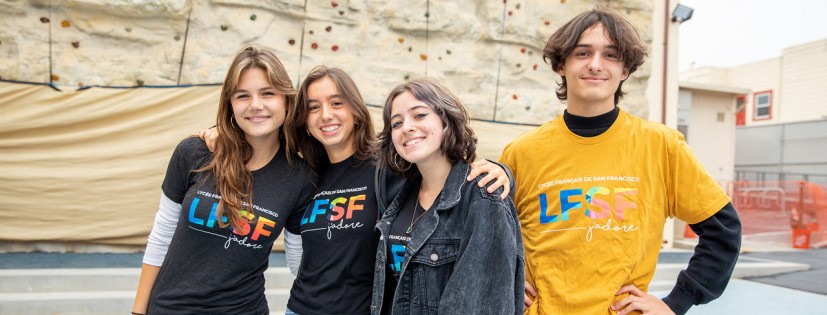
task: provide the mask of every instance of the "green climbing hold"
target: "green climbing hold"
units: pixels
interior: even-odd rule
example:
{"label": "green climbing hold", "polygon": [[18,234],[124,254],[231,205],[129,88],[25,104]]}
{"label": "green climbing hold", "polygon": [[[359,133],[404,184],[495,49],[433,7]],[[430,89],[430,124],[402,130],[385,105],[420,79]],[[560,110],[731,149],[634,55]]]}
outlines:
{"label": "green climbing hold", "polygon": [[258,17],[254,14],[250,16],[250,20],[253,21],[255,21],[257,18]]}

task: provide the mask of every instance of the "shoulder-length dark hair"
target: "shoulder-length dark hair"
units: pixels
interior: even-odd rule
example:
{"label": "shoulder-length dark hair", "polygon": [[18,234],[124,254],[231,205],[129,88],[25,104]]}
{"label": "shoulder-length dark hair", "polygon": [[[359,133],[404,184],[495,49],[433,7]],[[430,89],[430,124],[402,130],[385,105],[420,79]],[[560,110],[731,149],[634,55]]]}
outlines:
{"label": "shoulder-length dark hair", "polygon": [[464,106],[460,99],[449,90],[437,81],[429,78],[421,78],[399,85],[391,91],[384,105],[383,114],[384,127],[378,136],[377,153],[383,165],[392,171],[403,174],[406,178],[412,178],[419,175],[418,169],[409,162],[400,157],[392,142],[391,113],[393,100],[404,92],[409,92],[418,100],[429,105],[434,112],[440,117],[443,125],[444,131],[440,149],[447,157],[449,161],[453,163],[461,160],[470,163],[476,159],[476,147],[477,139],[470,125],[470,119]]}
{"label": "shoulder-length dark hair", "polygon": [[[246,164],[252,156],[253,148],[246,142],[244,133],[234,121],[232,106],[230,99],[237,89],[241,75],[246,70],[256,68],[264,70],[270,83],[277,92],[285,97],[285,105],[288,117],[293,110],[296,102],[296,92],[284,67],[272,50],[251,44],[242,47],[236,54],[228,70],[221,90],[216,123],[217,134],[214,156],[211,162],[207,166],[197,171],[208,171],[214,174],[216,188],[221,196],[216,212],[217,219],[223,216],[228,219],[228,223],[220,219],[218,221],[222,228],[229,225],[236,230],[242,230],[241,222],[248,221],[252,210],[252,172],[246,168]],[[283,144],[292,137],[286,129],[284,133],[279,132],[278,140]],[[245,211],[248,215],[242,215],[241,211]]]}
{"label": "shoulder-length dark hair", "polygon": [[306,161],[316,172],[330,164],[324,145],[307,132],[307,117],[309,113],[307,90],[311,84],[325,77],[330,78],[335,84],[340,96],[353,115],[354,121],[354,137],[357,159],[366,160],[372,157],[371,152],[371,145],[376,139],[375,130],[367,107],[355,83],[346,72],[338,68],[321,65],[313,68],[304,80],[299,88],[297,109],[285,120],[285,129],[290,130],[295,137],[295,141],[290,142],[290,149],[301,154]]}
{"label": "shoulder-length dark hair", "polygon": [[[628,69],[630,75],[636,71],[643,62],[647,54],[645,46],[641,42],[639,34],[634,26],[620,14],[605,8],[599,7],[580,14],[565,24],[552,34],[543,50],[543,60],[551,65],[553,70],[557,71],[565,65],[565,60],[573,51],[583,33],[590,28],[598,24],[602,24],[608,36],[617,47],[625,69]],[[567,82],[564,76],[556,93],[560,101],[565,101],[567,97]],[[623,96],[622,85],[625,80],[622,79],[614,95],[615,106]]]}

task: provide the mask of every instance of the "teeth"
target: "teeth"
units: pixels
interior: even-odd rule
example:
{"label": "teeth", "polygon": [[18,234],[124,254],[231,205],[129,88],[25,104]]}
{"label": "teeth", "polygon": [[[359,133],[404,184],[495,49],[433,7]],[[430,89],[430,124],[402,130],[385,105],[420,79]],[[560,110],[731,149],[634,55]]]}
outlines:
{"label": "teeth", "polygon": [[424,139],[420,138],[417,138],[415,139],[414,139],[405,143],[405,147],[406,146],[414,145],[419,143]]}
{"label": "teeth", "polygon": [[327,132],[335,131],[339,129],[339,126],[337,125],[333,125],[335,126],[330,126],[322,127],[321,130]]}

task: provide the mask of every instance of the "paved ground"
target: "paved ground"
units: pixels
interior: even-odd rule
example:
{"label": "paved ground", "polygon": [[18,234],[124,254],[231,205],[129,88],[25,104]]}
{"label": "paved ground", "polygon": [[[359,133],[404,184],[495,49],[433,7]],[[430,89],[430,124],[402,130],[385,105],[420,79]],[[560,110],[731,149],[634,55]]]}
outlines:
{"label": "paved ground", "polygon": [[[0,269],[23,269],[56,268],[140,268],[143,255],[143,253],[95,253],[85,254],[63,253],[0,253]],[[286,263],[284,253],[271,253],[269,261],[269,267],[287,267]]]}
{"label": "paved ground", "polygon": [[[826,295],[827,295],[827,248],[802,251],[775,252],[751,253],[745,253],[741,255],[742,258],[761,259],[802,263],[810,265],[811,270],[765,277],[753,278],[747,278],[747,280],[778,286]],[[827,314],[827,308],[824,308],[822,314]]]}

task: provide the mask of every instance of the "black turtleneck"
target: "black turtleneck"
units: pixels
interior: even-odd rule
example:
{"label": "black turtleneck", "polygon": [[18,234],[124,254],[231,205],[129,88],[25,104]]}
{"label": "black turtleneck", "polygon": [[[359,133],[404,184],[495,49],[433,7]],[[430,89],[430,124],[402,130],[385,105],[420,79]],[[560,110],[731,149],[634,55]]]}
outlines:
{"label": "black turtleneck", "polygon": [[[727,285],[737,260],[741,241],[741,224],[737,212],[729,202],[718,212],[704,221],[688,225],[699,237],[699,241],[689,262],[687,269],[680,272],[675,286],[669,294],[662,300],[677,314],[685,314],[692,305],[704,304],[720,296],[723,292]],[[577,116],[565,111],[563,115],[563,119],[568,129],[573,133],[583,137],[595,137],[607,131],[619,116],[619,110],[616,105],[611,111],[594,117],[587,117]]]}

